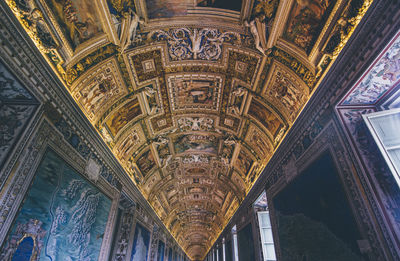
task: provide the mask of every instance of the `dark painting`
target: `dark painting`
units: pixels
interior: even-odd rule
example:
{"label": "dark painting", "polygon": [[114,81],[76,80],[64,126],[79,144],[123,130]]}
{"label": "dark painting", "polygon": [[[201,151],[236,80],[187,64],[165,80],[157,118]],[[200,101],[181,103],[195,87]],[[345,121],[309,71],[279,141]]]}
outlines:
{"label": "dark painting", "polygon": [[228,241],[226,241],[225,246],[225,261],[233,261],[232,254],[232,241],[230,240]]}
{"label": "dark painting", "polygon": [[253,238],[251,222],[243,228],[239,231],[238,232],[238,242],[239,256],[239,260],[255,260],[255,254]]}
{"label": "dark painting", "polygon": [[325,153],[302,173],[291,183],[286,187],[273,199],[274,207],[275,207],[282,260],[293,261],[322,261],[351,261],[364,260],[358,249],[357,242],[361,237],[358,229],[332,158],[329,153]]}
{"label": "dark painting", "polygon": [[22,86],[14,75],[0,62],[0,168],[13,148],[26,127],[33,114],[36,110],[38,106],[36,99]]}
{"label": "dark painting", "polygon": [[142,113],[139,102],[137,98],[134,98],[123,106],[123,107],[107,119],[106,123],[108,128],[111,132],[111,134],[115,137],[120,130],[124,127],[132,120],[138,116],[142,114]]}
{"label": "dark painting", "polygon": [[204,7],[209,7],[218,8],[227,9],[240,12],[241,11],[242,1],[243,0],[197,0],[197,6]]}
{"label": "dark painting", "polygon": [[224,248],[220,247],[218,249],[218,254],[219,260],[223,260],[223,249]]}

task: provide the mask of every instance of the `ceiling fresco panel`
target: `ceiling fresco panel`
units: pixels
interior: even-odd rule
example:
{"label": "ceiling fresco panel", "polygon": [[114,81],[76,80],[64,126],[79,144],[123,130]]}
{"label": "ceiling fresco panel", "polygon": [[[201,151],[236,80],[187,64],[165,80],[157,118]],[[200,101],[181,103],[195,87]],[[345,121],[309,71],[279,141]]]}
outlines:
{"label": "ceiling fresco panel", "polygon": [[323,27],[333,7],[337,1],[333,0],[319,0],[301,1],[297,0],[293,1],[293,5],[289,15],[283,37],[294,44],[303,49],[308,53],[310,52],[313,45],[320,34]]}
{"label": "ceiling fresco panel", "polygon": [[187,14],[187,10],[188,6],[192,3],[192,1],[184,0],[146,0],[147,14],[149,19],[165,18],[169,18],[177,16],[183,16]]}
{"label": "ceiling fresco panel", "polygon": [[91,122],[96,122],[99,115],[102,115],[116,100],[129,93],[122,78],[119,68],[115,59],[112,58],[105,61],[99,65],[94,67],[89,71],[80,77],[78,79],[71,88],[71,93],[87,116]]}
{"label": "ceiling fresco panel", "polygon": [[45,7],[50,8],[51,16],[57,22],[69,44],[74,51],[79,45],[103,33],[101,21],[98,15],[97,2],[84,0],[85,1],[73,0],[41,0],[41,1]]}
{"label": "ceiling fresco panel", "polygon": [[[257,0],[250,6],[251,1],[160,1],[156,0],[128,1],[103,0],[92,2],[69,0],[6,0],[12,11],[84,114],[119,161],[132,181],[128,186],[135,186],[139,189],[177,241],[192,260],[202,260],[256,181],[271,157],[345,44],[371,4],[372,0],[335,1],[331,0]],[[382,84],[399,78],[390,72],[398,57],[392,52],[372,76]]]}

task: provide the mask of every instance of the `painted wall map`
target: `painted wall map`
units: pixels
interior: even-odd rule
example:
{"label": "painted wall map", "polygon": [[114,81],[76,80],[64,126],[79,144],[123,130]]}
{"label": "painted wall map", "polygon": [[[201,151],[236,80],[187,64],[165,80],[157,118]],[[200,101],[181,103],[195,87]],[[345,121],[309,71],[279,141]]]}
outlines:
{"label": "painted wall map", "polygon": [[37,101],[35,99],[17,80],[1,62],[0,65],[0,168],[13,146],[20,136],[26,125],[31,118],[38,105]]}
{"label": "painted wall map", "polygon": [[359,251],[357,241],[362,239],[359,232],[333,161],[329,153],[325,153],[301,174],[297,178],[274,197],[273,202],[275,207],[282,260],[298,261],[317,261],[321,260],[350,261],[364,260]]}
{"label": "painted wall map", "polygon": [[[111,200],[81,176],[56,154],[52,151],[47,151],[39,167],[20,211],[16,218],[1,252],[0,260],[62,260],[71,261],[75,260],[96,261],[98,258],[111,205]],[[17,259],[22,253],[26,257],[22,259]],[[28,259],[35,256],[39,259]]]}
{"label": "painted wall map", "polygon": [[131,257],[131,261],[147,261],[149,249],[150,241],[150,231],[148,230],[143,226],[139,223],[136,223],[133,245],[132,253]]}

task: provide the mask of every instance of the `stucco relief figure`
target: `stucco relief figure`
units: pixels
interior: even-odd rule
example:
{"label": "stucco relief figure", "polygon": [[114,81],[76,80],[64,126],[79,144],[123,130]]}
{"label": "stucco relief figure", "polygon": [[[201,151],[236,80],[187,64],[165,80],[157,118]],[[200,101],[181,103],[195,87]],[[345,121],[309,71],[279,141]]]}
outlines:
{"label": "stucco relief figure", "polygon": [[159,110],[159,108],[157,104],[157,100],[156,97],[157,93],[155,89],[151,87],[145,87],[144,93],[146,96],[148,100],[149,110],[150,108],[149,115],[153,115],[157,113]]}
{"label": "stucco relief figure", "polygon": [[245,26],[249,28],[254,38],[256,49],[260,51],[263,55],[267,55],[266,50],[268,49],[267,44],[269,36],[273,23],[276,10],[278,6],[278,0],[266,0],[264,1],[260,1],[255,8],[254,19],[249,22],[245,20]]}
{"label": "stucco relief figure", "polygon": [[134,42],[139,24],[144,24],[144,20],[137,15],[134,11],[130,10],[129,14],[124,18],[123,23],[123,27],[128,27],[128,30],[126,35],[121,34],[120,45],[121,49],[121,53]]}
{"label": "stucco relief figure", "polygon": [[262,53],[264,55],[266,55],[266,43],[267,41],[265,33],[266,31],[266,27],[265,23],[258,18],[254,20],[249,22],[245,21],[245,27],[249,27],[250,31],[254,38],[256,49]]}
{"label": "stucco relief figure", "polygon": [[254,131],[250,138],[250,142],[264,155],[268,155],[270,151],[270,147],[269,146],[264,139],[259,131]]}
{"label": "stucco relief figure", "polygon": [[231,105],[228,109],[230,113],[238,115],[240,114],[240,109],[242,105],[244,97],[247,92],[245,88],[243,87],[238,87],[233,91],[232,92]]}

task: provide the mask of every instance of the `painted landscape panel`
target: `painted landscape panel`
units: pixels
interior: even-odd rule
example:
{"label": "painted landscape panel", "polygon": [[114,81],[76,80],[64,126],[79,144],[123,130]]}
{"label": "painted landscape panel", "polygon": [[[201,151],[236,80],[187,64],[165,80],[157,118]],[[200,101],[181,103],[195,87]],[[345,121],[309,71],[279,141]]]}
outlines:
{"label": "painted landscape panel", "polygon": [[[37,171],[36,175],[11,229],[7,240],[1,252],[0,260],[60,260],[71,261],[75,260],[90,261],[96,261],[98,258],[111,205],[111,199],[106,196],[98,189],[83,178],[53,151],[49,150],[45,155]],[[36,256],[38,259],[30,259]]]}

